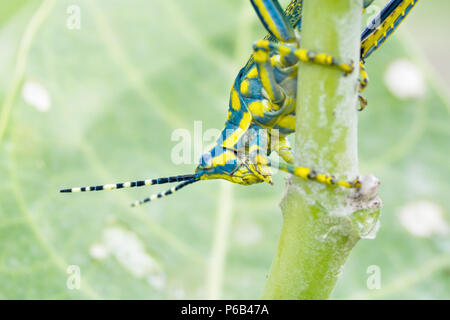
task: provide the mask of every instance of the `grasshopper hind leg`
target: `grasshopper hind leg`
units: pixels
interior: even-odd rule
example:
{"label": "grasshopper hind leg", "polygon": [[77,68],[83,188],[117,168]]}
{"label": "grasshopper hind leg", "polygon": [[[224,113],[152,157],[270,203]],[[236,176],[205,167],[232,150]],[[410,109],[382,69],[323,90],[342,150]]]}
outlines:
{"label": "grasshopper hind leg", "polygon": [[280,41],[285,42],[296,42],[296,37],[294,29],[290,24],[277,0],[250,0],[261,22],[268,32],[274,37]]}

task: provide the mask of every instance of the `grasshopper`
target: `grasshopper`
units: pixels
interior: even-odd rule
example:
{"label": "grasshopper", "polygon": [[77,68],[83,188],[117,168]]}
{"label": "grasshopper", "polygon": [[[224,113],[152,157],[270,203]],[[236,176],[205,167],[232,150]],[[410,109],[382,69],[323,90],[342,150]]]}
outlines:
{"label": "grasshopper", "polygon": [[[286,137],[295,131],[297,74],[299,62],[313,63],[341,70],[344,75],[354,72],[354,63],[347,63],[325,53],[320,53],[300,47],[299,33],[301,29],[303,0],[292,0],[284,12],[277,0],[250,0],[258,17],[269,34],[263,39],[253,44],[253,53],[245,66],[238,73],[231,90],[228,113],[224,128],[213,147],[203,154],[194,173],[169,177],[95,186],[65,189],[59,191],[65,193],[82,192],[128,188],[178,182],[179,184],[164,192],[158,193],[131,204],[135,206],[167,196],[191,184],[202,180],[221,179],[244,185],[250,185],[263,182],[272,183],[271,167],[276,167],[293,175],[325,184],[351,188],[361,188],[361,182],[359,178],[348,180],[339,180],[329,174],[317,172],[309,168],[293,166],[293,153]],[[370,55],[383,45],[415,6],[419,0],[391,0],[363,31],[361,36],[360,79],[360,92],[368,85],[368,76],[364,67],[365,61]],[[286,163],[275,164],[270,162],[268,157],[274,150]],[[360,111],[367,105],[366,99],[360,96]],[[363,8],[367,8],[374,0],[363,0]]]}

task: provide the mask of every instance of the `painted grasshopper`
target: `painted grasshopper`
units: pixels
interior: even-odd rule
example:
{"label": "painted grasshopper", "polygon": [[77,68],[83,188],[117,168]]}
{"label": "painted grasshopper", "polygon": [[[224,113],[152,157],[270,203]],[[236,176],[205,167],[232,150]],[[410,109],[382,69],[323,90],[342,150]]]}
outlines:
{"label": "painted grasshopper", "polygon": [[[362,186],[358,178],[350,181],[338,180],[332,175],[317,172],[305,167],[297,167],[293,165],[293,155],[287,139],[288,135],[295,132],[297,74],[299,62],[314,63],[339,69],[346,75],[355,71],[352,63],[345,63],[325,53],[319,53],[299,47],[299,35],[302,19],[302,0],[292,0],[284,12],[281,8],[277,0],[250,0],[263,25],[269,33],[266,37],[253,45],[254,51],[246,65],[239,72],[231,90],[228,114],[224,129],[211,149],[204,153],[197,168],[193,174],[121,183],[59,190],[64,193],[109,190],[178,182],[180,183],[165,192],[158,193],[132,204],[134,206],[167,196],[199,180],[224,179],[234,183],[249,185],[264,182],[272,183],[271,176],[271,167],[276,166],[267,159],[274,150],[286,162],[275,165],[280,169],[296,176],[326,184],[350,188],[358,188]],[[381,11],[368,27],[363,30],[361,38],[360,92],[368,85],[368,76],[364,67],[365,59],[382,46],[414,7],[419,0],[391,0]],[[368,7],[374,0],[364,0],[363,4],[364,8]],[[367,104],[365,99],[360,97],[361,110]]]}

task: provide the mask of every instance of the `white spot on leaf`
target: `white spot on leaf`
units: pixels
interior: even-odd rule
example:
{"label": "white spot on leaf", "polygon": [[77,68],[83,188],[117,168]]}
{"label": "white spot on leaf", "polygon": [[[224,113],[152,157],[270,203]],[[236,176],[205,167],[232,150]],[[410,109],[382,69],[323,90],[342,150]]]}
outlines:
{"label": "white spot on leaf", "polygon": [[399,210],[398,217],[402,226],[412,234],[419,237],[428,237],[434,234],[444,235],[448,233],[448,226],[444,218],[442,207],[430,201],[422,200],[411,202],[404,206]]}
{"label": "white spot on leaf", "polygon": [[105,230],[103,234],[103,243],[107,251],[111,253],[118,260],[121,265],[137,278],[142,278],[146,277],[149,283],[159,289],[165,285],[165,277],[159,264],[155,259],[146,252],[144,244],[142,242],[135,233],[116,227],[110,227]]}
{"label": "white spot on leaf", "polygon": [[89,252],[92,258],[96,259],[101,260],[107,257],[109,253],[107,248],[106,247],[103,243],[96,243],[92,245],[91,246]]}
{"label": "white spot on leaf", "polygon": [[158,274],[153,274],[147,277],[147,282],[155,288],[159,290],[163,290],[165,286],[166,282],[165,274],[160,273]]}
{"label": "white spot on leaf", "polygon": [[391,92],[394,95],[398,98],[403,100],[420,98],[424,96],[426,91],[426,83],[422,71],[415,65],[411,62],[405,59],[400,59],[391,63],[388,67],[384,78],[386,86]]}
{"label": "white spot on leaf", "polygon": [[247,223],[236,226],[234,232],[234,237],[236,242],[242,245],[246,246],[255,244],[259,242],[262,238],[262,233],[261,229],[257,226],[253,224],[248,223]]}
{"label": "white spot on leaf", "polygon": [[51,106],[51,99],[47,90],[43,85],[35,81],[29,81],[31,80],[25,82],[23,86],[22,92],[22,96],[25,102],[30,105],[34,107],[39,111],[44,112],[48,111]]}

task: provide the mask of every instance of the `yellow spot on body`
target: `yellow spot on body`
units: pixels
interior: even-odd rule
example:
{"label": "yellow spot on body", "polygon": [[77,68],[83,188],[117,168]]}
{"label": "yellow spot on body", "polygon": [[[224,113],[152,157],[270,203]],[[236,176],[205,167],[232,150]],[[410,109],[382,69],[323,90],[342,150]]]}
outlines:
{"label": "yellow spot on body", "polygon": [[265,108],[263,103],[260,101],[255,101],[251,103],[250,103],[248,107],[252,114],[253,114],[260,117],[264,117],[265,112]]}
{"label": "yellow spot on body", "polygon": [[249,81],[247,80],[245,80],[241,82],[240,88],[241,94],[246,95],[249,93]]}
{"label": "yellow spot on body", "polygon": [[291,130],[295,130],[296,124],[296,120],[294,116],[292,115],[288,115],[283,117],[277,122],[277,126]]}
{"label": "yellow spot on body", "polygon": [[222,145],[226,148],[233,148],[237,141],[245,132],[248,128],[252,119],[252,115],[248,112],[244,112],[238,128],[224,141]]}
{"label": "yellow spot on body", "polygon": [[255,67],[254,67],[248,72],[247,77],[247,78],[251,79],[252,78],[257,78],[258,76],[258,69]]}
{"label": "yellow spot on body", "polygon": [[269,96],[269,97],[273,98],[274,95],[269,76],[266,69],[265,68],[261,66],[260,69],[260,79],[263,86]]}
{"label": "yellow spot on body", "polygon": [[231,104],[233,109],[238,111],[239,109],[240,111],[241,105],[240,98],[238,93],[233,87],[231,94]]}
{"label": "yellow spot on body", "polygon": [[108,185],[104,185],[103,188],[105,190],[111,190],[115,189],[115,185],[113,184],[106,184]]}
{"label": "yellow spot on body", "polygon": [[219,155],[213,158],[212,161],[213,167],[223,165],[225,165],[228,161],[236,159],[236,156],[233,151],[227,150],[226,151]]}
{"label": "yellow spot on body", "polygon": [[265,63],[269,58],[269,53],[265,51],[261,50],[259,50],[254,53],[254,60],[258,63]]}
{"label": "yellow spot on body", "polygon": [[285,56],[290,54],[291,50],[290,48],[286,46],[280,45],[279,47],[279,51],[282,56]]}
{"label": "yellow spot on body", "polygon": [[127,182],[123,184],[124,186],[124,188],[130,188],[131,186],[131,182]]}
{"label": "yellow spot on body", "polygon": [[270,62],[272,66],[276,66],[280,64],[279,57],[280,56],[276,55],[272,57],[271,56]]}
{"label": "yellow spot on body", "polygon": [[74,193],[79,192],[81,192],[81,188],[73,188],[71,191]]}
{"label": "yellow spot on body", "polygon": [[257,40],[256,46],[259,47],[263,48],[267,50],[269,50],[269,41],[267,40],[259,40],[258,42]]}

